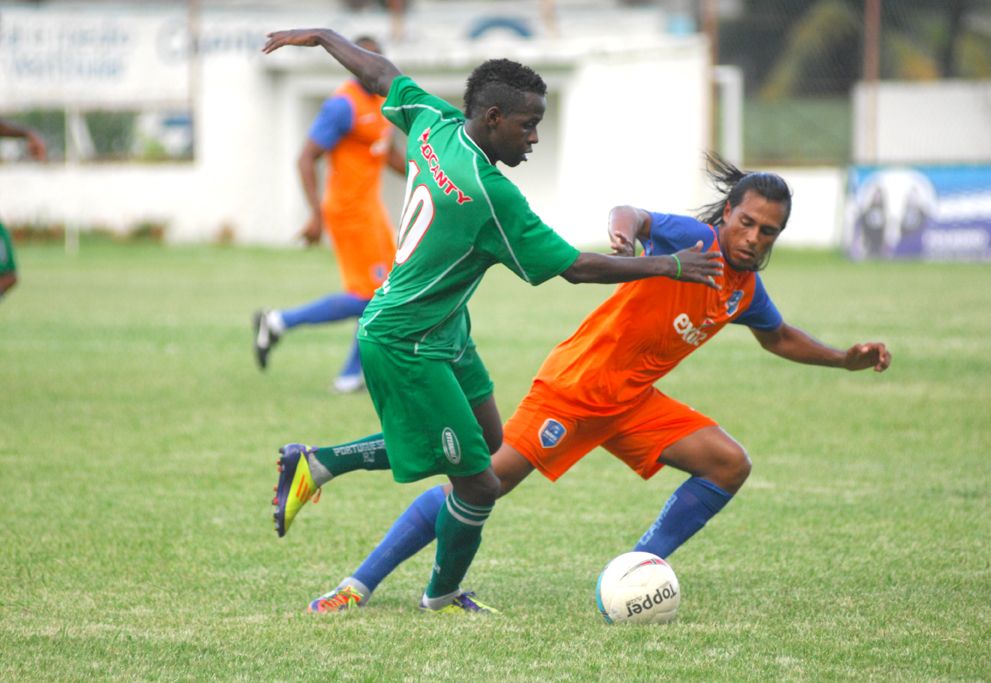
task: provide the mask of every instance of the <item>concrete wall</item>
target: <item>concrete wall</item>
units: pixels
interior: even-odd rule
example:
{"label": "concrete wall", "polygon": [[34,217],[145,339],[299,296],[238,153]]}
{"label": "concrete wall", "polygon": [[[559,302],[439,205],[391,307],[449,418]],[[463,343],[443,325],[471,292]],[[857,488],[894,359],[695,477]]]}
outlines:
{"label": "concrete wall", "polygon": [[[390,35],[388,17],[382,13],[336,14],[295,12],[288,14],[209,10],[200,16],[199,60],[189,62],[185,10],[172,4],[121,5],[115,12],[81,3],[70,8],[17,6],[4,9],[0,40],[0,113],[35,106],[96,107],[175,106],[194,107],[196,152],[192,162],[153,164],[96,163],[0,164],[0,208],[7,222],[55,222],[123,230],[147,219],[166,224],[170,241],[202,241],[231,230],[239,243],[288,245],[301,227],[306,211],[295,170],[295,158],[320,101],[348,74],[321,50],[287,49],[266,57],[257,52],[267,30],[298,25],[333,25],[346,34]],[[446,4],[443,15],[430,15],[427,2],[424,13],[411,13],[403,40],[385,43],[389,57],[427,88],[459,106],[465,77],[475,65],[492,56],[508,56],[536,67],[550,86],[548,114],[540,127],[540,142],[527,163],[505,172],[522,188],[536,211],[571,242],[601,245],[608,208],[626,203],[662,211],[689,212],[708,199],[702,168],[702,152],[708,145],[709,100],[707,47],[700,35],[665,36],[656,9],[597,12],[593,5],[562,17],[551,36],[535,17],[521,16],[531,38],[495,30],[473,41],[466,37],[486,19],[469,3]],[[797,190],[793,218],[782,242],[824,245],[836,243],[842,180],[836,170],[784,171]],[[403,180],[391,175],[385,181],[386,202],[397,219],[403,190]]]}

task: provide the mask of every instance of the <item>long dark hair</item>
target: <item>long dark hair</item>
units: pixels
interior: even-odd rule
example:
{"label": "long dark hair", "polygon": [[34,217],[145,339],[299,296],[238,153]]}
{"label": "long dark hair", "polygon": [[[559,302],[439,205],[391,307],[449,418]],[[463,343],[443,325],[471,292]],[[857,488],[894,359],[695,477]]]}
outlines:
{"label": "long dark hair", "polygon": [[[727,201],[732,209],[741,203],[747,191],[754,191],[769,201],[779,202],[785,206],[785,212],[781,227],[783,230],[790,216],[792,201],[792,192],[782,177],[776,174],[767,172],[749,172],[743,171],[713,152],[707,152],[706,157],[706,171],[711,183],[722,196],[719,200],[704,205],[697,210],[696,218],[717,228],[723,223],[723,214]],[[762,270],[769,261],[771,250],[768,250],[762,262],[754,270]]]}

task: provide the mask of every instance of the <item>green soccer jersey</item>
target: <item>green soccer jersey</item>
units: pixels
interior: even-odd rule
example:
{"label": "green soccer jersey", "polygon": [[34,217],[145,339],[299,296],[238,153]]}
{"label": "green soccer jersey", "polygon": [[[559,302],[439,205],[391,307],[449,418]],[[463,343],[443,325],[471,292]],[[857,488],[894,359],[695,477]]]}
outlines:
{"label": "green soccer jersey", "polygon": [[462,353],[468,340],[469,324],[466,306],[488,267],[500,262],[533,286],[567,270],[580,254],[549,227],[532,211],[520,190],[497,169],[465,131],[465,115],[445,101],[422,90],[411,78],[402,76],[395,79],[382,109],[385,116],[408,135],[407,154],[408,171],[404,203],[398,234],[398,247],[394,267],[363,313],[359,330],[360,337],[429,358],[452,359]]}
{"label": "green soccer jersey", "polygon": [[14,256],[14,252],[11,237],[2,223],[0,223],[0,274],[4,274],[17,271]]}

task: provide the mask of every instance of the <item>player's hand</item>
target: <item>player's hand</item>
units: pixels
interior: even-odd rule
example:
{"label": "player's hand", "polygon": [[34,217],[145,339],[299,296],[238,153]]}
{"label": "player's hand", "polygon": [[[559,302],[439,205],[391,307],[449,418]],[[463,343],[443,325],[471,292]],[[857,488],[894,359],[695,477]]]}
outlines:
{"label": "player's hand", "polygon": [[284,46],[300,46],[311,47],[319,45],[321,29],[294,29],[290,30],[277,31],[267,34],[268,39],[266,43],[262,48],[262,52],[268,54]]}
{"label": "player's hand", "polygon": [[618,256],[636,256],[635,244],[630,240],[628,236],[622,233],[614,232],[609,230],[610,244],[612,250],[612,254]]}
{"label": "player's hand", "polygon": [[702,242],[698,241],[693,247],[680,250],[674,254],[680,264],[680,273],[672,274],[672,279],[677,279],[682,281],[700,283],[717,290],[721,287],[716,283],[716,279],[723,276],[723,262],[718,251],[702,251]]}
{"label": "player's hand", "polygon": [[869,342],[855,345],[847,349],[842,366],[850,371],[856,371],[871,368],[876,372],[884,372],[891,364],[891,354],[883,343]]}
{"label": "player's hand", "polygon": [[298,237],[302,239],[307,246],[313,246],[319,243],[323,232],[322,226],[322,222],[319,216],[314,216],[309,219],[300,232]]}
{"label": "player's hand", "polygon": [[29,131],[26,136],[26,143],[28,152],[32,158],[38,161],[44,161],[47,156],[47,152],[45,143],[42,137],[34,131]]}

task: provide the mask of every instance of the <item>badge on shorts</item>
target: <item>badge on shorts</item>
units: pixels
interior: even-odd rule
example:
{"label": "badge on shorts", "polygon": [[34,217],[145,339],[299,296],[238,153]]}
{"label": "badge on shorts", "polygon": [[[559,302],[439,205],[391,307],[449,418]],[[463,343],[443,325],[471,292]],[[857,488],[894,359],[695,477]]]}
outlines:
{"label": "badge on shorts", "polygon": [[442,433],[442,447],[446,458],[454,465],[458,465],[461,461],[461,452],[459,442],[455,432],[450,427],[445,427]]}
{"label": "badge on shorts", "polygon": [[566,434],[567,430],[560,422],[549,417],[542,425],[539,431],[539,437],[541,445],[545,448],[554,448]]}

